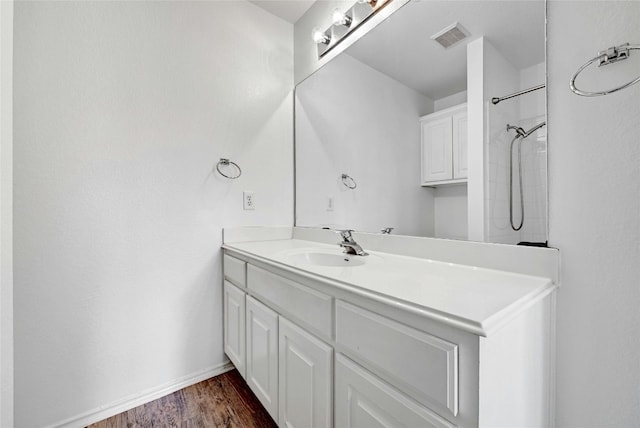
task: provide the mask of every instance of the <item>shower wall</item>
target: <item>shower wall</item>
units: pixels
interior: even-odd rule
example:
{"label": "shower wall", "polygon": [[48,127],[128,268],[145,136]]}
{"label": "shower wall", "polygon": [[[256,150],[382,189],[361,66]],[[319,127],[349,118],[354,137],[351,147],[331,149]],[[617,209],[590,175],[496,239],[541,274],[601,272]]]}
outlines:
{"label": "shower wall", "polygon": [[[523,227],[518,231],[513,230],[510,223],[509,208],[509,163],[510,145],[516,131],[506,131],[506,124],[519,126],[527,130],[546,119],[545,91],[540,90],[501,102],[497,105],[487,102],[485,106],[487,110],[485,172],[485,197],[486,241],[495,243],[516,244],[523,241],[534,242],[544,242],[547,238],[547,228],[546,215],[547,211],[546,148],[546,126],[535,132],[521,142],[524,213]],[[506,72],[506,79],[512,83],[514,92],[544,83],[545,79],[545,62],[523,69],[500,70]],[[513,165],[514,170],[513,183],[513,210],[514,224],[518,225],[522,216],[517,175],[518,166],[517,149],[518,141],[514,144]]]}

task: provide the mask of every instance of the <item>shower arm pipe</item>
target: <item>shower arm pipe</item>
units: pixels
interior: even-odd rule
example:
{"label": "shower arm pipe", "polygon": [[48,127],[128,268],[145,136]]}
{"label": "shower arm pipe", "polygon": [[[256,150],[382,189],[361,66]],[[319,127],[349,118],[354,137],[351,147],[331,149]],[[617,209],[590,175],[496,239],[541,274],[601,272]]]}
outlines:
{"label": "shower arm pipe", "polygon": [[537,86],[533,87],[507,95],[503,97],[496,97],[492,98],[491,102],[495,105],[504,100],[505,100],[525,94],[531,92],[541,89],[545,88],[547,84],[542,84]]}

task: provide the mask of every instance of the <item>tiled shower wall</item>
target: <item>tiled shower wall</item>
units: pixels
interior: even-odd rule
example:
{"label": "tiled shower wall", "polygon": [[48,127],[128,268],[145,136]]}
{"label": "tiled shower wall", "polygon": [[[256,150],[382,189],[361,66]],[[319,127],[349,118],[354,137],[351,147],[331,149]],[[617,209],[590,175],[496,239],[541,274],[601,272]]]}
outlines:
{"label": "tiled shower wall", "polygon": [[[510,223],[509,206],[509,163],[510,145],[516,131],[506,131],[506,124],[519,126],[527,130],[546,119],[545,98],[545,91],[540,90],[496,104],[487,103],[487,140],[486,167],[488,172],[486,180],[486,196],[487,242],[514,244],[524,241],[533,242],[544,242],[547,238],[547,198],[546,127],[541,128],[521,142],[524,210],[524,224],[518,232],[513,230]],[[545,82],[545,62],[519,71],[519,86],[515,91],[538,85]],[[513,157],[513,209],[514,225],[518,225],[522,215],[518,186],[518,166],[517,147],[520,141],[515,141]]]}

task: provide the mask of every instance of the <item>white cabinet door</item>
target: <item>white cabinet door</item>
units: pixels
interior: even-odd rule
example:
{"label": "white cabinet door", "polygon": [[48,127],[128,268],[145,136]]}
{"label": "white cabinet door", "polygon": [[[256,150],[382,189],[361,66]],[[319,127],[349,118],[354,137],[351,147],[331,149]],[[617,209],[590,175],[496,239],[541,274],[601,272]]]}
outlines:
{"label": "white cabinet door", "polygon": [[452,119],[450,115],[436,120],[421,122],[422,146],[422,165],[423,183],[436,181],[451,180],[453,176],[452,167]]}
{"label": "white cabinet door", "polygon": [[224,348],[225,352],[240,374],[246,379],[245,374],[245,293],[227,281],[224,281],[223,301],[224,309]]}
{"label": "white cabinet door", "polygon": [[246,381],[259,400],[275,421],[278,419],[278,314],[248,295],[246,305]]}
{"label": "white cabinet door", "polygon": [[392,428],[399,427],[448,428],[455,428],[453,424],[426,408],[419,405],[344,356],[337,354],[335,372],[336,385],[335,394],[335,423],[337,427],[352,428]]}
{"label": "white cabinet door", "polygon": [[279,317],[279,426],[290,428],[324,428],[333,426],[332,397],[332,360],[333,352],[332,348],[282,317]]}
{"label": "white cabinet door", "polygon": [[453,179],[460,179],[468,177],[467,166],[467,155],[468,151],[467,146],[467,115],[466,111],[456,114],[452,117],[453,135]]}

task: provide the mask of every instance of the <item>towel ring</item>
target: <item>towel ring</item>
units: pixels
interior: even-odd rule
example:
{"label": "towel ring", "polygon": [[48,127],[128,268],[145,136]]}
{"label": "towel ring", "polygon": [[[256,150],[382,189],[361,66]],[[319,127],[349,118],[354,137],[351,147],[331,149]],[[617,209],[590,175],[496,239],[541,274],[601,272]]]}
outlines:
{"label": "towel ring", "polygon": [[636,49],[640,50],[640,45],[631,45],[627,43],[624,44],[616,47],[611,47],[604,51],[598,53],[598,55],[580,67],[570,80],[570,87],[573,92],[578,95],[587,97],[591,97],[607,95],[624,89],[636,83],[640,82],[640,76],[635,79],[624,84],[618,87],[606,90],[590,92],[578,89],[575,84],[575,81],[579,74],[586,68],[598,60],[598,67],[611,64],[618,61],[627,59],[630,55],[630,51]]}
{"label": "towel ring", "polygon": [[[216,168],[217,172],[223,176],[230,179],[235,179],[241,176],[242,172],[241,168],[234,162],[230,160],[225,158],[221,158],[219,162],[217,163]],[[226,174],[221,171],[220,167],[221,165],[225,166],[232,165],[237,169],[237,175],[232,176]]]}
{"label": "towel ring", "polygon": [[357,186],[357,184],[353,178],[348,175],[343,173],[341,176],[342,181],[343,185],[350,189],[355,189]]}

